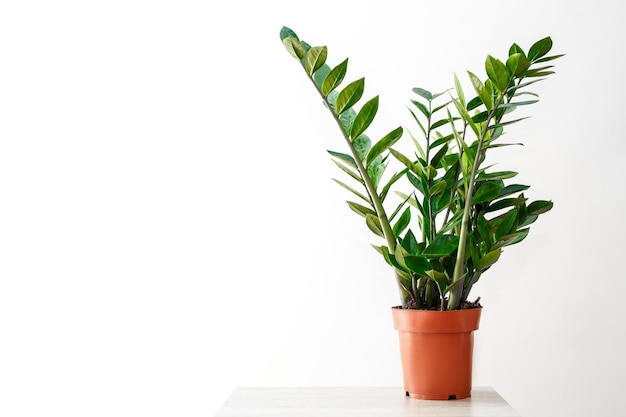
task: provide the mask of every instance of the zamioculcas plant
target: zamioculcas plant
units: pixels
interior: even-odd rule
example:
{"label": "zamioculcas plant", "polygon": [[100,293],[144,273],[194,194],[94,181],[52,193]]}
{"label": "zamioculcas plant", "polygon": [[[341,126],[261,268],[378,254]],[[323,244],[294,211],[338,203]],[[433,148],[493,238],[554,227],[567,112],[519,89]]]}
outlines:
{"label": "zamioculcas plant", "polygon": [[[287,50],[300,64],[320,95],[343,136],[347,152],[328,151],[334,161],[352,183],[334,180],[355,195],[357,201],[348,201],[349,208],[362,217],[369,229],[383,240],[383,244],[374,246],[393,269],[401,295],[402,309],[419,309],[455,310],[479,305],[468,300],[472,287],[499,258],[504,248],[522,241],[529,234],[529,227],[539,216],[552,208],[552,202],[543,200],[529,202],[524,193],[530,186],[507,182],[518,174],[512,171],[496,171],[486,164],[487,153],[495,148],[513,145],[501,142],[505,128],[525,118],[514,118],[510,116],[516,108],[537,103],[537,96],[527,88],[553,73],[549,62],[563,55],[547,56],[553,45],[549,36],[538,41],[526,51],[515,43],[510,47],[508,56],[503,61],[488,55],[485,62],[486,79],[467,71],[474,94],[467,96],[458,77],[454,76],[454,89],[434,94],[424,88],[414,88],[415,97],[410,110],[419,135],[405,134],[399,126],[374,142],[365,133],[377,114],[379,98],[375,96],[356,108],[364,93],[364,77],[340,87],[347,73],[348,58],[332,68],[327,63],[327,46],[310,46],[287,27],[283,27],[279,35]],[[398,146],[400,139],[408,136],[414,153],[402,152]],[[386,176],[392,161],[398,165],[397,171]],[[409,191],[397,190],[404,184]]]}

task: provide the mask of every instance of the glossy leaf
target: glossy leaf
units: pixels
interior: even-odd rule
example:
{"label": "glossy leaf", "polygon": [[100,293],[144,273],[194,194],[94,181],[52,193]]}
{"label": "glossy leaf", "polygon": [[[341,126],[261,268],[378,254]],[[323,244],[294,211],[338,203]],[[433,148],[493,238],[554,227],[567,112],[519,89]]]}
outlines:
{"label": "glossy leaf", "polygon": [[294,31],[288,27],[284,26],[283,26],[280,31],[280,37],[281,41],[290,36],[295,38],[298,39],[298,37]]}
{"label": "glossy leaf", "polygon": [[430,166],[437,167],[442,159],[446,154],[449,148],[447,144],[445,144],[432,158],[430,162]]}
{"label": "glossy leaf", "polygon": [[553,43],[550,37],[545,37],[532,45],[529,50],[528,55],[528,59],[531,61],[535,61],[535,60],[544,56],[552,49]]}
{"label": "glossy leaf", "polygon": [[503,236],[494,244],[492,249],[496,249],[515,244],[520,242],[528,236],[529,229],[523,229],[523,230],[507,235]]}
{"label": "glossy leaf", "polygon": [[354,140],[352,144],[355,149],[360,160],[364,160],[371,147],[371,140],[365,134],[361,134]]}
{"label": "glossy leaf", "polygon": [[378,110],[379,96],[375,96],[375,97],[365,103],[359,112],[354,121],[351,128],[350,133],[350,138],[355,138],[362,134],[369,126],[373,120]]}
{"label": "glossy leaf", "polygon": [[515,53],[512,55],[510,55],[506,62],[506,65],[509,70],[511,74],[516,75],[520,74],[529,68],[531,64],[524,54],[520,53]]}
{"label": "glossy leaf", "polygon": [[327,64],[323,64],[313,75],[313,79],[318,88],[321,89],[322,85],[329,73],[331,71],[329,66]]}
{"label": "glossy leaf", "polygon": [[344,61],[332,69],[323,82],[321,87],[322,93],[325,97],[332,91],[337,87],[338,87],[345,77],[347,70],[348,61],[347,57]]}
{"label": "glossy leaf", "polygon": [[364,77],[358,80],[351,83],[342,90],[339,94],[337,98],[336,105],[336,114],[340,114],[358,102],[362,96],[364,89]]}
{"label": "glossy leaf", "polygon": [[351,201],[347,201],[347,203],[351,210],[363,217],[365,217],[368,215],[376,216],[376,212],[370,208]]}
{"label": "glossy leaf", "polygon": [[479,107],[483,104],[482,99],[478,96],[470,100],[467,104],[467,111],[470,111],[475,109]]}
{"label": "glossy leaf", "polygon": [[411,256],[405,256],[404,261],[408,269],[420,276],[427,276],[429,271],[433,269],[430,263],[427,258],[420,256],[409,255]]}
{"label": "glossy leaf", "polygon": [[401,244],[406,251],[411,255],[417,255],[421,253],[421,249],[420,245],[412,232],[409,228],[405,236],[402,240]]}
{"label": "glossy leaf", "polygon": [[496,241],[503,236],[508,234],[513,231],[516,219],[517,219],[517,209],[512,209],[506,214],[500,223],[495,233]]}
{"label": "glossy leaf", "polygon": [[371,203],[368,197],[367,197],[363,194],[357,191],[353,188],[344,183],[343,182],[333,178],[333,182],[334,181],[341,186],[346,189],[350,191],[362,199],[369,204],[371,204]]}
{"label": "glossy leaf", "polygon": [[495,202],[489,205],[485,210],[485,212],[491,212],[503,209],[509,207],[522,205],[526,200],[525,198],[505,198],[507,199],[502,199]]}
{"label": "glossy leaf", "polygon": [[492,265],[497,262],[501,254],[501,249],[497,249],[488,253],[480,259],[477,265],[476,264],[476,269],[479,270],[483,271],[485,270]]}
{"label": "glossy leaf", "polygon": [[490,227],[488,222],[482,213],[479,213],[476,224],[479,234],[483,240],[488,245],[489,245],[491,241],[490,234]]}
{"label": "glossy leaf", "polygon": [[351,177],[361,183],[363,183],[363,182],[359,174],[342,163],[334,159],[332,161],[343,171]]}
{"label": "glossy leaf", "polygon": [[482,81],[474,74],[470,71],[467,71],[473,86],[481,101],[486,107],[490,111],[494,105],[492,96],[486,88]]}
{"label": "glossy leaf", "polygon": [[486,71],[489,78],[493,83],[499,92],[504,92],[507,88],[511,80],[511,77],[509,71],[504,63],[488,54],[485,64]]}
{"label": "glossy leaf", "polygon": [[472,197],[472,204],[477,204],[487,202],[492,200],[496,198],[499,194],[503,187],[495,182],[483,182],[478,188]]}
{"label": "glossy leaf", "polygon": [[454,76],[454,80],[455,90],[457,94],[458,100],[461,106],[466,107],[466,101],[464,92],[461,84],[455,72]]}
{"label": "glossy leaf", "polygon": [[411,100],[411,101],[420,111],[426,118],[430,118],[431,114],[427,107],[422,103],[416,100]]}
{"label": "glossy leaf", "polygon": [[382,156],[378,156],[372,163],[368,164],[367,168],[367,172],[370,179],[375,188],[377,188],[385,169],[385,165],[384,165]]}
{"label": "glossy leaf", "polygon": [[305,59],[305,70],[309,76],[313,76],[314,72],[315,72],[322,67],[326,60],[328,51],[326,46],[316,46],[311,48],[306,52]]}
{"label": "glossy leaf", "polygon": [[393,231],[395,236],[399,236],[406,228],[409,224],[411,217],[410,207],[407,207],[393,227]]}
{"label": "glossy leaf", "polygon": [[524,56],[526,56],[524,51],[520,46],[515,43],[513,43],[510,48],[509,51],[509,56],[510,56],[517,53],[521,54]]}
{"label": "glossy leaf", "polygon": [[392,146],[401,138],[403,131],[403,127],[398,127],[386,135],[374,145],[373,145],[366,158],[368,165],[372,163],[377,157]]}
{"label": "glossy leaf", "polygon": [[413,88],[412,91],[425,99],[429,101],[433,99],[433,96],[431,92],[427,90],[420,88]]}
{"label": "glossy leaf", "polygon": [[565,56],[565,54],[559,54],[553,56],[543,57],[534,61],[535,63],[539,63],[551,61],[559,58]]}
{"label": "glossy leaf", "polygon": [[514,178],[519,173],[512,171],[503,171],[499,172],[485,173],[480,174],[477,178],[477,181],[498,180]]}
{"label": "glossy leaf", "polygon": [[446,181],[442,180],[441,180],[437,182],[430,188],[430,194],[431,196],[435,196],[445,191],[447,187],[447,185]]}
{"label": "glossy leaf", "polygon": [[384,233],[382,232],[382,228],[379,220],[375,215],[367,214],[366,217],[366,224],[371,231],[378,236],[384,238]]}
{"label": "glossy leaf", "polygon": [[550,201],[539,200],[533,202],[529,204],[527,208],[529,216],[542,214],[548,211],[553,208],[553,203]]}
{"label": "glossy leaf", "polygon": [[349,155],[342,153],[337,152],[328,150],[327,152],[332,156],[345,162],[349,164],[352,168],[357,168],[357,165],[353,157]]}
{"label": "glossy leaf", "polygon": [[427,246],[423,253],[424,256],[431,258],[441,257],[449,255],[453,252],[458,248],[459,241],[459,237],[455,235],[439,235]]}
{"label": "glossy leaf", "polygon": [[343,129],[348,135],[350,131],[357,114],[355,110],[352,108],[347,108],[339,117],[340,122]]}
{"label": "glossy leaf", "polygon": [[388,149],[392,155],[400,162],[406,166],[410,171],[417,175],[422,175],[422,166],[412,161],[402,153],[392,148]]}
{"label": "glossy leaf", "polygon": [[289,53],[295,58],[299,59],[303,59],[306,53],[305,49],[301,43],[296,37],[289,36],[283,39],[283,44]]}

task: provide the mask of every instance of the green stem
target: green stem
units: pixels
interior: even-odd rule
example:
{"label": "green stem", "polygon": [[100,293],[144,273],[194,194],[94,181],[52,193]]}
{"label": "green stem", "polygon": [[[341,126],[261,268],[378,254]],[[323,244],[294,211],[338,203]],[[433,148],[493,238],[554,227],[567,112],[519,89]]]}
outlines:
{"label": "green stem", "polygon": [[[369,197],[371,203],[374,208],[382,229],[383,234],[391,254],[395,253],[396,247],[396,238],[381,200],[374,185],[371,180],[364,165],[352,143],[349,136],[345,131],[337,114],[333,110],[327,98],[322,92],[315,82],[313,78],[309,77],[311,81],[322,98],[333,118],[337,124],[349,148]],[[399,272],[394,268],[395,277],[401,292],[406,292],[401,282],[401,277]],[[405,297],[403,295],[402,299],[403,305]]]}
{"label": "green stem", "polygon": [[469,225],[469,218],[472,205],[471,202],[476,181],[476,175],[483,158],[482,156],[484,143],[488,132],[490,128],[490,122],[494,117],[499,106],[504,98],[509,87],[507,86],[499,96],[485,123],[485,125],[478,142],[477,150],[471,172],[465,201],[460,233],[459,236],[459,243],[453,276],[452,288],[448,306],[448,310],[453,310],[458,309],[462,300],[463,288],[462,282],[465,265],[464,259],[465,255],[466,243]]}

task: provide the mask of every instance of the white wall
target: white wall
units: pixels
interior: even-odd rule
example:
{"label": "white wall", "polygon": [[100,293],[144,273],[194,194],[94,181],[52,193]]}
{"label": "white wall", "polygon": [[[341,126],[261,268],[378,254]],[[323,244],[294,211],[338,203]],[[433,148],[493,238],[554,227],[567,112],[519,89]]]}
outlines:
{"label": "white wall", "polygon": [[381,110],[371,132],[382,133],[408,121],[406,109],[412,86],[441,90],[451,86],[453,72],[481,71],[485,54],[504,55],[513,41],[527,47],[542,36],[552,35],[555,52],[568,54],[556,63],[557,74],[536,87],[542,100],[529,111],[534,117],[510,129],[510,140],[527,144],[502,153],[502,165],[520,171],[519,181],[532,185],[530,197],[554,199],[555,208],[534,226],[527,241],[509,249],[475,289],[485,307],[480,330],[476,334],[475,385],[493,386],[524,416],[603,416],[617,413],[625,369],[621,297],[626,290],[620,264],[625,211],[622,125],[626,89],[622,48],[625,34],[618,1],[476,1],[216,2],[127,0],[100,2],[5,2],[0,8],[0,336],[0,416],[180,416],[212,416],[237,385],[401,385],[400,364],[388,308],[399,302],[390,271],[368,244],[376,241],[344,204],[349,195],[329,179],[339,174],[324,150],[342,148],[339,136],[304,75],[279,42],[278,30],[286,24],[312,44],[328,44],[331,64],[350,56],[349,76],[367,76],[366,95],[381,95]]}

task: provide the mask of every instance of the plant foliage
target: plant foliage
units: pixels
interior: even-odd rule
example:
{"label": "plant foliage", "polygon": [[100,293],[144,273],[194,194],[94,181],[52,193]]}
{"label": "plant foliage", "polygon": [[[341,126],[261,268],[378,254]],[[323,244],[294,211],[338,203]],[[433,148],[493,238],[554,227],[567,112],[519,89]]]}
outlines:
{"label": "plant foliage", "polygon": [[[563,55],[547,55],[553,47],[549,36],[536,42],[526,51],[513,43],[505,60],[488,55],[485,61],[485,76],[481,77],[468,70],[467,75],[473,91],[467,96],[458,78],[454,75],[454,88],[435,94],[423,88],[414,88],[415,97],[409,109],[419,131],[419,140],[409,131],[413,154],[404,153],[394,146],[406,135],[401,126],[373,142],[365,133],[377,114],[379,97],[375,96],[356,108],[363,97],[365,80],[361,78],[342,87],[347,72],[348,58],[333,68],[326,63],[328,52],[325,46],[311,46],[300,39],[292,29],[282,27],[280,37],[287,51],[298,60],[320,95],[340,129],[348,152],[328,151],[335,164],[348,176],[348,182],[334,180],[358,199],[347,202],[350,209],[363,218],[366,226],[384,242],[374,247],[393,269],[400,290],[402,308],[454,310],[464,307],[473,286],[500,257],[504,248],[524,240],[537,217],[552,209],[552,202],[543,200],[529,202],[524,193],[530,186],[511,182],[518,173],[511,171],[493,171],[485,162],[488,150],[512,144],[500,143],[506,128],[524,119],[509,116],[516,108],[537,103],[537,96],[527,88],[553,73],[551,64],[545,64]],[[382,179],[391,160],[398,164],[398,172]],[[410,185],[408,191],[399,191],[400,180]],[[400,196],[400,203],[391,203],[389,195]]]}

